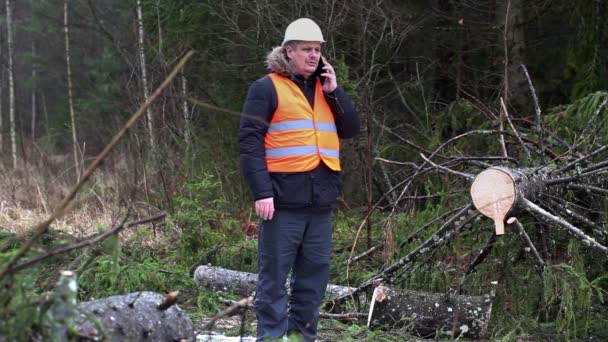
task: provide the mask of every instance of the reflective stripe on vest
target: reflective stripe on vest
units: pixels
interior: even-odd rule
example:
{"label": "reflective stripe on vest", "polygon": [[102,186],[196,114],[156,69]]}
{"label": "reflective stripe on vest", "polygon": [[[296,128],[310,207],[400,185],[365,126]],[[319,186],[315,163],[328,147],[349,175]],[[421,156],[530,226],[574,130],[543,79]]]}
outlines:
{"label": "reflective stripe on vest", "polygon": [[269,172],[302,172],[314,169],[322,160],[330,169],[340,171],[339,150],[339,140],[332,112],[324,96],[320,82],[317,80],[315,85],[314,108],[312,108],[304,94],[296,84],[286,77],[271,72],[270,76],[277,93],[278,103],[265,138],[266,159]]}

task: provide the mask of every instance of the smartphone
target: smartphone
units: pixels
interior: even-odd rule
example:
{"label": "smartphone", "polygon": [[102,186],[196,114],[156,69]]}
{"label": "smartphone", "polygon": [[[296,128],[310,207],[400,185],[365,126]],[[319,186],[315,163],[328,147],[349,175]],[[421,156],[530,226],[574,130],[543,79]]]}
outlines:
{"label": "smartphone", "polygon": [[315,71],[314,75],[319,76],[320,81],[321,85],[323,85],[325,80],[325,77],[320,75],[324,73],[325,73],[325,69],[323,69],[325,62],[326,61],[324,57],[321,57],[319,61],[317,69]]}

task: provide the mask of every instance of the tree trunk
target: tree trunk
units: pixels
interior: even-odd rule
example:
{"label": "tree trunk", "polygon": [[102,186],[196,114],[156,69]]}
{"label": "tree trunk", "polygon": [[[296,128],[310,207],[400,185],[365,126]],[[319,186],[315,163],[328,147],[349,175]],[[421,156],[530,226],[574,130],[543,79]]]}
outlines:
{"label": "tree trunk", "polygon": [[496,18],[499,20],[499,27],[503,26],[503,37],[502,35],[504,54],[504,98],[505,104],[509,109],[511,104],[516,105],[514,113],[518,113],[520,108],[528,108],[527,104],[529,104],[526,78],[519,66],[524,64],[524,51],[526,50],[524,28],[524,6],[521,0],[498,1]]}
{"label": "tree trunk", "polygon": [[74,335],[78,334],[83,339],[90,340],[129,341],[180,341],[184,339],[194,341],[194,332],[191,319],[176,305],[177,299],[177,292],[170,293],[166,298],[154,292],[140,292],[103,298],[77,304],[77,287],[76,274],[71,271],[61,271],[59,279],[52,296],[50,306],[44,316],[43,330],[43,336],[52,341],[74,340]]}
{"label": "tree trunk", "polygon": [[5,5],[6,3],[7,32],[8,54],[8,64],[9,86],[9,119],[11,143],[11,147],[13,164],[13,168],[16,169],[17,165],[17,147],[16,138],[15,115],[15,97],[14,74],[13,57],[14,53],[13,38],[12,9],[11,2],[10,0],[6,0]]}
{"label": "tree trunk", "polygon": [[68,95],[68,102],[70,115],[72,136],[74,164],[78,181],[80,178],[80,165],[78,155],[78,144],[76,131],[75,118],[75,113],[73,99],[73,95],[72,74],[71,69],[70,46],[69,42],[68,9],[68,0],[64,0],[64,24],[65,46],[66,63],[67,71]]}
{"label": "tree trunk", "polygon": [[186,145],[186,156],[191,150],[191,141],[190,118],[190,113],[188,104],[187,91],[187,80],[184,71],[182,70],[181,80],[183,103],[182,101],[182,106],[184,121],[184,138]]}
{"label": "tree trunk", "polygon": [[410,326],[412,332],[419,336],[429,338],[429,337],[440,338],[447,336],[454,338],[458,337],[479,338],[485,335],[490,318],[492,306],[492,299],[488,296],[469,296],[419,292],[408,290],[396,290],[383,286],[379,286],[374,290],[368,318],[368,326],[375,326],[382,325],[392,327]]}
{"label": "tree trunk", "polygon": [[[237,271],[211,266],[201,265],[195,270],[194,277],[198,284],[207,287],[220,291],[226,291],[244,297],[250,296],[256,289],[257,283],[257,274]],[[346,295],[355,288],[329,284],[326,290],[326,296],[335,297]],[[286,286],[290,283],[288,279]]]}
{"label": "tree trunk", "polygon": [[44,122],[45,130],[46,140],[49,145],[47,146],[50,146],[50,130],[49,123],[47,106],[45,93],[41,91],[41,98],[42,104],[41,102],[42,109],[44,116]]}
{"label": "tree trunk", "polygon": [[[37,99],[36,95],[37,87],[36,82],[37,84],[37,73],[36,64],[34,63],[32,67],[32,80],[31,105],[31,139],[35,141],[36,135],[36,125]],[[35,56],[36,51],[34,42],[32,42],[32,55]]]}
{"label": "tree trunk", "polygon": [[[80,303],[80,307],[97,318],[107,333],[111,336],[110,340],[119,341],[179,341],[183,339],[190,341],[195,341],[193,325],[191,319],[176,305],[167,306],[165,298],[158,293],[148,292],[138,292],[129,294],[109,297],[87,302]],[[85,336],[95,329],[95,325],[84,314],[77,323],[78,331]]]}
{"label": "tree trunk", "polygon": [[[588,245],[608,254],[608,248],[600,243],[580,229],[571,224],[566,220],[547,211],[532,202],[537,196],[548,191],[550,185],[555,196],[559,196],[561,189],[557,185],[561,182],[567,184],[568,179],[572,178],[571,182],[585,178],[589,179],[598,177],[596,171],[583,172],[578,176],[552,180],[551,172],[556,170],[547,168],[542,171],[532,168],[511,169],[500,167],[494,167],[481,172],[475,179],[471,188],[471,197],[476,208],[483,214],[493,219],[497,226],[497,235],[499,226],[504,225],[504,219],[521,210],[525,210],[545,221],[550,222],[564,229]],[[600,189],[589,184],[576,186],[569,184],[566,188],[587,191],[592,191]],[[501,174],[500,178],[495,176]],[[590,169],[581,169],[585,171]]]}
{"label": "tree trunk", "polygon": [[[137,0],[137,14],[138,22],[137,20],[138,30],[138,51],[140,64],[141,74],[144,102],[147,102],[149,97],[149,92],[147,75],[146,66],[146,60],[144,48],[144,33],[143,22],[142,7],[141,0]],[[146,115],[148,128],[150,148],[154,151],[155,149],[155,138],[153,128],[153,118],[151,109],[149,107],[146,111]]]}
{"label": "tree trunk", "polygon": [[[440,294],[403,290],[395,290],[381,286],[374,293],[368,316],[368,325],[387,325],[392,326],[403,322],[403,318],[409,317],[413,320],[415,331],[421,336],[438,331],[452,331],[454,324],[458,323],[457,329],[461,331],[468,330],[467,336],[481,336],[489,320],[492,303],[489,297],[482,297]],[[244,297],[250,296],[256,290],[257,274],[231,270],[210,266],[200,266],[195,271],[194,278],[200,285],[219,291],[224,291]],[[326,290],[326,298],[336,298],[351,293],[355,288],[329,284]],[[380,288],[386,296],[384,300],[379,292]],[[435,305],[439,305],[446,312],[441,312]],[[399,316],[394,316],[396,311]]]}

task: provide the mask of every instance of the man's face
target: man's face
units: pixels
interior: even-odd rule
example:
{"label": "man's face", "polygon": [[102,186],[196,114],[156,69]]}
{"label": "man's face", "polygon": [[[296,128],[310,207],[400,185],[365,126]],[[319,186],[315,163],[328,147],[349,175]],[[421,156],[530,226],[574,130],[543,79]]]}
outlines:
{"label": "man's face", "polygon": [[286,53],[289,58],[291,67],[293,68],[294,72],[308,78],[314,73],[318,66],[321,55],[321,42],[302,41],[297,44],[295,49],[290,46],[286,46]]}

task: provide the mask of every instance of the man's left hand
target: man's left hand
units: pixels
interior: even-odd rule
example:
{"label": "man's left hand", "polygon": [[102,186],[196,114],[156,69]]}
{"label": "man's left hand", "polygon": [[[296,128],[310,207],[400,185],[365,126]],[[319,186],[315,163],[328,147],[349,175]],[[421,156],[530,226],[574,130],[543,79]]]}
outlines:
{"label": "man's left hand", "polygon": [[337,87],[338,86],[335,71],[332,65],[330,64],[324,59],[324,64],[323,69],[326,71],[320,75],[326,78],[325,79],[325,80],[322,88],[325,93],[332,93]]}

